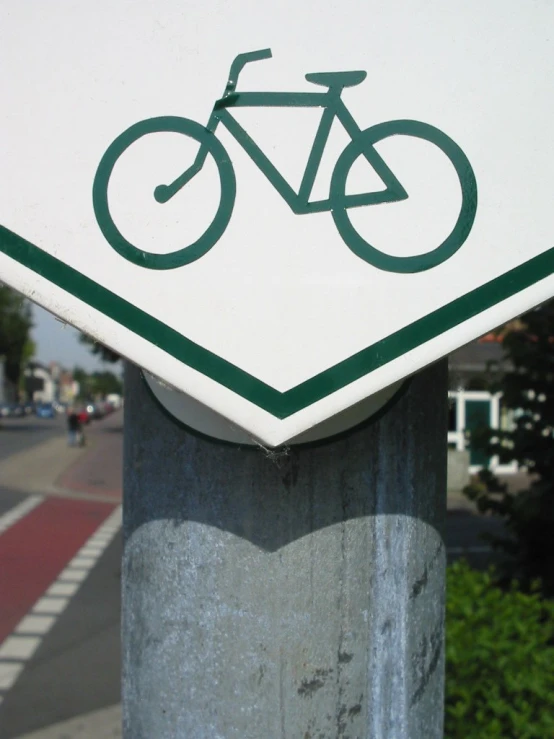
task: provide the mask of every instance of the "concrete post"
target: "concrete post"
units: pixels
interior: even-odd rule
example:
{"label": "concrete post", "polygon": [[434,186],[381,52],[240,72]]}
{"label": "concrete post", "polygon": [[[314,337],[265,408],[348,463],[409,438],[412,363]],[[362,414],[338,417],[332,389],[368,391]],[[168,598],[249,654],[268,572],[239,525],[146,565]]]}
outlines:
{"label": "concrete post", "polygon": [[126,373],[123,602],[123,695],[124,739],[443,739],[443,703],[445,550],[442,534],[446,497],[446,362],[439,363],[414,378],[404,396],[377,421],[334,443],[274,456],[259,450],[237,449],[194,437],[172,422],[152,400],[134,366]]}

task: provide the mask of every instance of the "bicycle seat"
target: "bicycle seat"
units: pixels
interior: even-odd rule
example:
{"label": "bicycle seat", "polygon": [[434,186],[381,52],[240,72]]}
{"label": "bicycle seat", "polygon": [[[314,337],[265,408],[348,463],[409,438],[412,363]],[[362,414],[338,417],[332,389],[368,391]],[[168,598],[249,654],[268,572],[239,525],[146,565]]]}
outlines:
{"label": "bicycle seat", "polygon": [[359,71],[332,72],[314,73],[309,73],[304,76],[306,80],[315,84],[330,87],[348,87],[357,85],[364,81],[367,75],[366,71],[357,70]]}

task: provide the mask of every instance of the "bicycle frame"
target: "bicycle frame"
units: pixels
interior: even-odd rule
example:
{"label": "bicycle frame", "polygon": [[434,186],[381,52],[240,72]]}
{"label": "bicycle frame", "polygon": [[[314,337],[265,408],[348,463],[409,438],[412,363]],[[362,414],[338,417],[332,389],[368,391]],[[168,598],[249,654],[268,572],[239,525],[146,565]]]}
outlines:
{"label": "bicycle frame", "polygon": [[[353,141],[363,133],[340,97],[343,88],[329,88],[327,92],[317,93],[255,92],[231,93],[216,102],[206,128],[214,134],[219,124],[224,125],[286,202],[295,214],[304,214],[331,211],[335,205],[333,195],[326,199],[310,202],[310,197],[333,122],[337,118]],[[298,192],[291,187],[274,165],[228,110],[240,107],[320,107],[324,109]],[[384,190],[381,199],[376,192],[341,196],[341,207],[357,207],[396,199],[388,190]],[[202,168],[208,153],[206,148],[201,146],[194,163],[170,188],[174,191],[188,180]],[[372,166],[381,171],[385,171],[394,179],[394,175],[373,147],[365,147],[363,154]]]}

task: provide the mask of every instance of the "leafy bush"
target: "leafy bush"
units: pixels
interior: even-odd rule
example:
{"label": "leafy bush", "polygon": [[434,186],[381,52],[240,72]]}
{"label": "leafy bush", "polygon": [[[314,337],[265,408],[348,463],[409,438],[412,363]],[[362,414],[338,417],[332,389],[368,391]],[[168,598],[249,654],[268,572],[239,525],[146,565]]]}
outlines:
{"label": "leafy bush", "polygon": [[554,736],[554,602],[542,600],[538,592],[528,594],[519,591],[515,582],[506,592],[495,586],[493,572],[484,573],[473,570],[464,562],[457,562],[448,568],[447,583],[446,697],[445,736],[449,739],[544,739]]}

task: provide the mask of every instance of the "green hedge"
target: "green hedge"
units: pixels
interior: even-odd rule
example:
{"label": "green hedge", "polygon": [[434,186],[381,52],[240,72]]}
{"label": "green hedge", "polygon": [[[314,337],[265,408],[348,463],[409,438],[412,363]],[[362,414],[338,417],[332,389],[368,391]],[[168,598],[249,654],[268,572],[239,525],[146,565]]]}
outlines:
{"label": "green hedge", "polygon": [[538,593],[524,595],[514,584],[508,592],[495,587],[493,572],[484,573],[473,570],[464,562],[457,562],[448,568],[447,584],[446,692],[445,736],[449,739],[517,739],[554,739],[554,603],[542,600]]}

